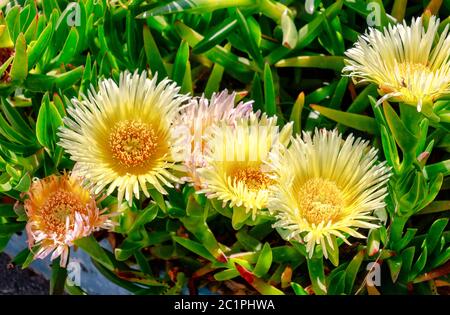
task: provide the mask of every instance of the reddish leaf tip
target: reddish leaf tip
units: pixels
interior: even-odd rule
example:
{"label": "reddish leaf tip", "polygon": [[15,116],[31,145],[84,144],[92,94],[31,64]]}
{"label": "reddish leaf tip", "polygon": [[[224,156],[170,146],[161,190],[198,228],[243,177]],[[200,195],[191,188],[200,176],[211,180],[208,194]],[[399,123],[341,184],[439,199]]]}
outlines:
{"label": "reddish leaf tip", "polygon": [[254,282],[255,278],[253,274],[244,267],[238,264],[235,264],[236,268],[240,274],[243,279],[244,277],[244,281],[245,280],[250,284],[252,284]]}

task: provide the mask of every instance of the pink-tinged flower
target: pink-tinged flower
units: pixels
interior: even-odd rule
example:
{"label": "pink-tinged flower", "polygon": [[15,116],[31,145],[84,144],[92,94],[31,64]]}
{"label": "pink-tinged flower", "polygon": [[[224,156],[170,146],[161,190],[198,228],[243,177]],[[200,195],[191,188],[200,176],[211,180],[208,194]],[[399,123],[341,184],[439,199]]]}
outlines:
{"label": "pink-tinged flower", "polygon": [[180,113],[174,122],[174,133],[185,140],[178,144],[177,152],[181,157],[186,167],[187,176],[183,180],[194,184],[195,188],[200,188],[201,184],[197,169],[206,166],[205,155],[205,139],[209,137],[213,126],[219,122],[226,124],[230,126],[235,126],[238,119],[248,117],[252,111],[252,105],[253,101],[238,103],[235,107],[235,92],[230,94],[226,89],[218,94],[214,93],[209,101],[205,96],[193,98],[189,104],[181,109]]}
{"label": "pink-tinged flower", "polygon": [[52,175],[43,179],[33,182],[27,194],[28,198],[24,204],[28,219],[26,229],[28,236],[28,242],[30,249],[37,245],[38,250],[35,254],[35,258],[43,259],[52,252],[51,261],[61,256],[60,265],[65,267],[68,257],[69,247],[73,245],[75,241],[89,235],[100,228],[110,229],[114,224],[109,220],[110,214],[105,213],[106,209],[102,210],[98,208],[96,199],[91,195],[89,191],[82,187],[79,178],[65,174],[60,176],[56,175]]}

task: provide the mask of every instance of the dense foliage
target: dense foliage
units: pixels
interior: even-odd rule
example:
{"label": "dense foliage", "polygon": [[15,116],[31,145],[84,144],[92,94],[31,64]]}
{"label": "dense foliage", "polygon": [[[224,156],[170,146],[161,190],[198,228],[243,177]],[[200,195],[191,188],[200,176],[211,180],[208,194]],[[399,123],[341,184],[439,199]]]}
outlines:
{"label": "dense foliage", "polygon": [[[72,98],[79,98],[103,78],[118,79],[123,70],[158,72],[158,81],[167,76],[181,87],[180,93],[210,97],[224,88],[237,91],[236,101],[254,100],[253,109],[277,116],[279,126],[293,120],[294,133],[322,128],[337,129],[346,136],[351,133],[370,141],[371,145],[379,149],[378,158],[386,161],[391,168],[386,210],[378,213],[385,225],[370,231],[366,239],[350,238],[352,245],[340,242],[326,260],[318,247],[311,259],[300,242],[284,240],[272,226],[273,220],[252,221],[247,214],[222,207],[222,203],[198,193],[189,185],[177,186],[164,195],[155,189],[150,189],[151,199],[142,195],[129,206],[125,202],[113,231],[100,231],[77,241],[71,250],[85,250],[104,277],[134,294],[179,294],[186,288],[193,294],[203,287],[218,293],[268,294],[421,294],[448,293],[449,281],[450,236],[448,226],[450,175],[449,99],[444,97],[419,114],[414,106],[387,101],[377,105],[379,96],[376,84],[354,85],[350,77],[342,75],[345,53],[370,26],[381,29],[404,19],[408,25],[412,18],[422,16],[426,22],[434,14],[441,18],[440,33],[450,22],[450,2],[440,0],[322,0],[306,1],[238,0],[149,1],[139,0],[82,0],[75,2],[51,0],[25,1],[4,5],[0,19],[0,87],[1,103],[0,126],[0,250],[4,249],[12,236],[23,231],[27,221],[23,203],[34,178],[42,178],[74,169],[74,163],[58,143],[57,131],[62,125]],[[83,294],[82,288],[65,284],[67,270],[53,262],[52,293],[60,293],[65,288],[70,294]],[[24,250],[12,261],[26,268],[33,260],[33,249],[24,244]],[[368,286],[365,277],[380,265],[380,286]],[[101,201],[102,206],[117,210],[117,197],[113,194]]]}

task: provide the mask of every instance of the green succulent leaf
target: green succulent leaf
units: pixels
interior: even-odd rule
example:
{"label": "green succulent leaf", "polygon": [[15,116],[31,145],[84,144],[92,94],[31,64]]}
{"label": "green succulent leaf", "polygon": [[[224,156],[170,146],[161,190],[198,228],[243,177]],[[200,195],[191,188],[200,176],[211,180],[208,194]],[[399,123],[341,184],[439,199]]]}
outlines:
{"label": "green succulent leaf", "polygon": [[298,283],[292,282],[291,281],[291,286],[293,290],[296,295],[308,295],[307,291],[300,285]]}
{"label": "green succulent leaf", "polygon": [[353,258],[350,262],[345,271],[345,291],[348,295],[352,293],[357,274],[358,273],[362,263],[365,254],[364,251],[359,251]]}
{"label": "green succulent leaf", "polygon": [[0,223],[0,237],[3,237],[8,236],[14,233],[19,232],[23,230],[25,226],[25,223],[21,222],[19,223],[12,222],[8,223]]}
{"label": "green succulent leaf", "polygon": [[424,242],[424,246],[428,249],[428,253],[431,254],[436,248],[447,225],[449,220],[448,218],[443,218],[436,220],[431,226],[426,236],[426,238]]}
{"label": "green succulent leaf", "polygon": [[23,81],[26,77],[28,73],[28,67],[27,46],[24,35],[20,33],[17,39],[15,47],[15,53],[14,60],[12,64],[10,73],[12,81],[19,81],[17,82]]}
{"label": "green succulent leaf", "polygon": [[314,292],[318,295],[322,295],[327,294],[327,292],[326,281],[324,272],[323,259],[322,257],[318,258],[312,257],[314,258],[311,258],[307,259],[307,263],[309,274]]}
{"label": "green succulent leaf", "polygon": [[164,5],[162,5],[148,11],[146,11],[138,15],[137,18],[146,18],[152,16],[177,13],[182,12],[186,13],[187,12],[193,13],[213,11],[216,10],[231,7],[238,7],[255,5],[255,2],[251,0],[236,0],[231,2],[226,0],[211,1],[209,0],[198,0],[192,1],[180,0],[176,0]]}
{"label": "green succulent leaf", "polygon": [[44,98],[38,114],[36,125],[36,136],[40,144],[48,149],[53,152],[55,148],[57,140],[57,134],[58,129],[63,123],[62,119],[57,109],[54,104],[50,102],[48,93]]}
{"label": "green succulent leaf", "polygon": [[275,89],[274,82],[272,74],[272,72],[269,65],[268,66],[267,62],[264,68],[264,89],[265,107],[265,111],[269,117],[276,114],[276,102]]}
{"label": "green succulent leaf", "polygon": [[88,254],[89,254],[92,259],[111,271],[115,269],[115,264],[110,255],[107,254],[106,250],[102,247],[100,245],[97,241],[93,236],[88,236],[81,239],[75,241],[75,244],[82,249]]}
{"label": "green succulent leaf", "polygon": [[187,249],[200,256],[210,261],[215,261],[215,257],[213,257],[205,247],[200,243],[187,239],[175,236],[172,238],[178,243]]}
{"label": "green succulent leaf", "polygon": [[390,270],[391,280],[392,278],[393,283],[396,283],[397,280],[401,270],[403,261],[402,258],[402,256],[395,256],[387,260],[387,263]]}
{"label": "green succulent leaf", "polygon": [[236,27],[239,23],[235,17],[229,17],[219,24],[213,28],[206,34],[205,34],[204,38],[193,47],[192,52],[194,54],[200,54],[206,52],[213,47],[220,44]]}
{"label": "green succulent leaf", "polygon": [[259,257],[255,267],[252,272],[258,277],[262,277],[267,274],[269,270],[272,263],[272,253],[270,245],[267,243],[265,243],[259,255]]}
{"label": "green succulent leaf", "polygon": [[418,140],[416,136],[409,131],[400,118],[395,112],[389,103],[385,102],[384,101],[383,106],[385,116],[390,129],[397,143],[404,153],[408,153],[414,151],[417,145]]}
{"label": "green succulent leaf", "polygon": [[150,30],[146,25],[143,29],[143,34],[144,48],[147,60],[148,66],[149,64],[151,70],[158,73],[159,77],[162,78],[166,76],[166,71],[163,60],[160,53],[157,45]]}

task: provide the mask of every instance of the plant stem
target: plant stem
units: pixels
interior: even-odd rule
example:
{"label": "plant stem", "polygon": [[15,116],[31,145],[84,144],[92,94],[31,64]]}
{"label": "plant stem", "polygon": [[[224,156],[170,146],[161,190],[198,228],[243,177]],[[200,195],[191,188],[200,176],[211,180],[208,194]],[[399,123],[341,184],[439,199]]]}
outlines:
{"label": "plant stem", "polygon": [[405,13],[408,0],[395,0],[392,11],[391,15],[396,18],[397,22],[399,22],[400,23],[404,18]]}

